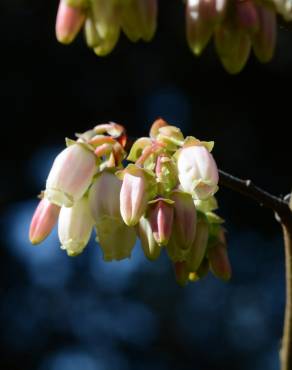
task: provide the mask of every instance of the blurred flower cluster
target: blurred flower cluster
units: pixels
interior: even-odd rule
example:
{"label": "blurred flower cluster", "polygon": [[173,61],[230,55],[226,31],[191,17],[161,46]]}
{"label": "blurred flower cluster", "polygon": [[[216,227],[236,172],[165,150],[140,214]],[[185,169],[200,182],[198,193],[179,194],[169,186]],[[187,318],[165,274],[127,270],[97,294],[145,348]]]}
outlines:
{"label": "blurred flower cluster", "polygon": [[[186,29],[188,44],[195,55],[200,55],[213,36],[216,50],[223,66],[230,73],[234,74],[240,72],[246,63],[252,50],[259,61],[263,63],[270,61],[274,53],[277,34],[277,12],[283,16],[285,20],[292,20],[292,0],[186,0]],[[121,30],[133,43],[139,40],[150,41],[155,34],[157,23],[157,16],[158,0],[60,0],[56,24],[56,34],[59,41],[66,44],[72,42],[83,26],[87,44],[98,56],[104,56],[111,52],[117,43]]]}
{"label": "blurred flower cluster", "polygon": [[93,49],[98,56],[104,56],[110,53],[115,46],[119,38],[121,29],[131,41],[135,42],[141,39],[145,41],[151,41],[156,29],[157,5],[157,0],[60,0],[59,10],[58,11],[56,25],[56,34],[59,41],[66,44],[72,42],[82,27],[84,27],[85,38],[88,46]]}
{"label": "blurred flower cluster", "polygon": [[228,280],[231,275],[224,230],[222,226],[223,220],[213,212],[218,208],[214,195],[218,188],[218,169],[211,153],[214,143],[201,141],[193,137],[184,137],[179,128],[168,124],[163,119],[157,119],[153,124],[150,131],[150,136],[137,139],[132,145],[128,157],[126,151],[127,137],[123,127],[115,123],[102,124],[82,134],[77,134],[77,141],[66,139],[67,147],[56,157],[46,182],[46,186],[32,220],[30,230],[30,239],[33,244],[38,244],[48,236],[57,221],[61,248],[65,250],[69,256],[78,256],[86,246],[94,228],[105,261],[119,260],[130,257],[138,236],[146,258],[156,261],[164,248],[174,266],[177,282],[183,286],[189,281],[195,281],[205,276],[210,269],[219,279]]}
{"label": "blurred flower cluster", "polygon": [[186,11],[187,35],[188,42],[191,49],[196,55],[200,55],[212,37],[213,35],[216,50],[223,66],[230,73],[234,74],[240,72],[245,65],[248,59],[252,49],[258,60],[263,63],[270,61],[273,56],[276,43],[277,25],[276,12],[275,8],[271,2],[258,0],[187,0]]}

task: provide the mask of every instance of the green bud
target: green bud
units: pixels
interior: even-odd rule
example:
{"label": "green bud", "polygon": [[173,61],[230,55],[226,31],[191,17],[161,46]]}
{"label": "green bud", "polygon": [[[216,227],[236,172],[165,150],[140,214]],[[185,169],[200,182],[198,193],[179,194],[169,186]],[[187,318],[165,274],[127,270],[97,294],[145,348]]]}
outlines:
{"label": "green bud", "polygon": [[257,58],[260,62],[265,63],[271,60],[274,54],[275,47],[276,43],[277,29],[277,23],[275,11],[272,9],[267,8],[261,5],[258,5],[257,9],[259,20],[260,25],[258,31],[253,35],[252,39],[253,49],[255,54]]}
{"label": "green bud", "polygon": [[157,259],[160,255],[161,251],[161,247],[156,243],[150,223],[148,219],[144,217],[141,217],[137,229],[138,229],[138,233],[141,243],[141,245],[145,255],[149,260],[153,261]]}
{"label": "green bud", "polygon": [[209,226],[207,220],[203,215],[199,214],[198,221],[197,220],[196,234],[195,239],[191,247],[189,255],[187,259],[187,260],[189,271],[197,271],[202,262],[206,252],[209,234]]}
{"label": "green bud", "polygon": [[237,74],[242,70],[246,63],[250,54],[251,46],[249,35],[245,32],[233,26],[231,22],[225,22],[216,30],[215,35],[215,44],[217,52],[225,70],[231,74]]}

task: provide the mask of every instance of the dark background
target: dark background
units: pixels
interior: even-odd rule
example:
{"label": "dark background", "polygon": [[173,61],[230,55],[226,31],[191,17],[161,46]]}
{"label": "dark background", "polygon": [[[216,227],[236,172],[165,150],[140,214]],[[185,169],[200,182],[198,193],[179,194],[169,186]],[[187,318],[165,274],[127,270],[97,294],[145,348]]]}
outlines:
{"label": "dark background", "polygon": [[160,115],[187,133],[204,140],[216,140],[214,154],[220,168],[244,178],[251,178],[259,185],[276,194],[286,195],[292,188],[291,160],[292,154],[291,135],[292,30],[285,26],[280,26],[275,58],[268,65],[261,65],[252,56],[243,72],[237,76],[229,76],[221,67],[211,45],[199,60],[190,53],[185,40],[183,6],[180,1],[161,0],[158,31],[153,42],[132,44],[123,36],[112,54],[105,58],[97,58],[85,45],[82,35],[69,47],[57,43],[53,32],[57,1],[0,0],[0,117],[1,123],[0,248],[0,369],[7,370],[218,370],[277,369],[284,308],[284,259],[280,228],[271,212],[226,189],[219,189],[220,216],[225,218],[229,236],[229,251],[234,275],[230,283],[223,283],[210,276],[198,283],[182,288],[175,285],[172,269],[163,255],[156,263],[147,262],[137,245],[130,261],[104,264],[97,246],[92,243],[80,257],[70,260],[59,248],[56,232],[40,247],[31,247],[27,235],[31,216],[37,203],[36,196],[44,186],[47,174],[54,158],[64,145],[64,137],[90,128],[96,124],[111,120],[124,124],[131,136],[146,136],[151,122]]}

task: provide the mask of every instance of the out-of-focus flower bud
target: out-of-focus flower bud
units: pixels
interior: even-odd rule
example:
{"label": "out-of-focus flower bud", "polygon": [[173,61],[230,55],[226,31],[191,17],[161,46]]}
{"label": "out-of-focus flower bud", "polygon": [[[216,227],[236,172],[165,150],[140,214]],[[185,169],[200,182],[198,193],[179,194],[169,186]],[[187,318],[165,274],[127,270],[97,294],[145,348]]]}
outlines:
{"label": "out-of-focus flower bud", "polygon": [[117,5],[114,1],[96,0],[92,2],[91,7],[93,20],[96,28],[97,33],[100,37],[100,43],[94,47],[94,52],[100,56],[104,56],[111,52],[115,46],[119,38],[120,32],[120,23],[117,9]]}
{"label": "out-of-focus flower bud", "polygon": [[161,194],[167,193],[169,192],[177,186],[178,182],[178,178],[176,165],[173,159],[168,156],[164,154],[158,156],[156,163],[155,171],[157,179],[158,185],[158,192]]}
{"label": "out-of-focus flower bud", "polygon": [[151,205],[150,203],[147,212],[147,217],[149,220],[155,241],[161,246],[165,246],[168,242],[172,231],[173,217],[173,201],[166,199],[156,199]]}
{"label": "out-of-focus flower bud", "polygon": [[178,176],[182,190],[191,194],[194,198],[203,200],[213,195],[219,187],[217,186],[219,178],[217,166],[213,157],[206,148],[204,145],[197,145],[183,148],[179,151],[177,164],[178,170]]}
{"label": "out-of-focus flower bud", "polygon": [[235,1],[237,25],[242,29],[252,34],[253,33],[259,29],[259,19],[256,6],[252,0],[248,0],[244,1]]}
{"label": "out-of-focus flower bud", "polygon": [[161,252],[161,248],[157,243],[155,240],[152,229],[150,223],[148,219],[144,217],[142,217],[139,222],[138,227],[138,235],[140,239],[142,248],[146,257],[150,260],[154,261],[155,260],[159,257]]}
{"label": "out-of-focus flower bud", "polygon": [[42,242],[49,235],[56,223],[60,212],[60,207],[54,204],[50,203],[47,199],[43,198],[39,203],[36,209],[31,222],[29,233],[29,237],[32,244],[38,244]]}
{"label": "out-of-focus flower bud", "polygon": [[121,14],[121,22],[122,28],[125,33],[130,40],[134,42],[138,41],[141,38],[146,41],[150,41],[154,34],[156,29],[157,5],[157,0],[130,0],[124,4]]}
{"label": "out-of-focus flower bud", "polygon": [[113,50],[117,43],[119,38],[119,30],[116,31],[118,32],[109,35],[102,39],[101,40],[99,44],[95,46],[93,50],[94,50],[95,54],[99,56],[105,56],[107,55]]}
{"label": "out-of-focus flower bud", "polygon": [[173,191],[169,197],[174,201],[174,210],[173,233],[173,237],[178,245],[183,249],[189,249],[193,243],[195,238],[197,217],[196,216],[196,209],[191,195],[187,193],[179,191]]}
{"label": "out-of-focus flower bud", "polygon": [[146,210],[149,199],[150,201],[156,193],[157,185],[156,186],[155,176],[150,172],[138,167],[134,165],[129,165],[126,169],[117,173],[118,177],[123,180],[122,186],[120,194],[120,209],[122,217],[124,221],[128,226],[132,226],[136,225],[144,214]]}
{"label": "out-of-focus flower bud", "polygon": [[240,29],[233,27],[231,23],[225,22],[216,30],[215,35],[215,46],[223,66],[229,74],[235,74],[240,72],[245,65],[248,59],[250,52],[251,48],[251,44],[249,35],[244,31]]}
{"label": "out-of-focus flower bud", "polygon": [[204,215],[200,214],[198,218],[196,230],[196,234],[195,239],[191,247],[190,252],[188,256],[187,262],[189,270],[189,271],[194,272],[198,269],[202,262],[206,252],[208,242],[209,232],[209,226],[206,218]]}
{"label": "out-of-focus flower bud", "polygon": [[84,9],[78,7],[74,7],[67,4],[66,0],[61,0],[60,2],[56,20],[56,36],[59,42],[64,44],[68,44],[72,42],[80,30],[85,20],[85,14]]}
{"label": "out-of-focus flower bud", "polygon": [[289,0],[273,0],[273,3],[277,10],[283,17],[286,21],[291,21],[292,19],[292,8],[291,1]]}
{"label": "out-of-focus flower bud", "polygon": [[175,262],[174,265],[176,280],[176,281],[180,286],[184,286],[188,283],[189,277],[189,273],[186,262],[184,261],[180,262]]}
{"label": "out-of-focus flower bud", "polygon": [[228,256],[226,241],[223,228],[219,232],[217,240],[214,241],[208,250],[208,256],[211,272],[218,278],[227,281],[231,278],[232,272],[230,262]]}
{"label": "out-of-focus flower bud", "polygon": [[125,258],[129,258],[136,241],[136,233],[134,227],[127,227],[121,219],[117,219],[110,217],[105,216],[96,224],[97,234],[97,239],[103,252],[103,257],[105,261],[121,260]]}
{"label": "out-of-focus flower bud", "polygon": [[276,14],[273,9],[266,8],[260,4],[257,9],[259,20],[260,25],[258,31],[253,35],[252,39],[253,49],[255,54],[257,58],[260,62],[265,63],[271,60],[273,56],[276,44],[277,29],[277,25]]}
{"label": "out-of-focus flower bud", "polygon": [[187,37],[188,43],[191,49],[196,55],[200,55],[206,46],[209,41],[211,37],[215,26],[222,18],[224,14],[227,1],[225,0],[188,0],[186,7],[186,17]]}
{"label": "out-of-focus flower bud", "polygon": [[102,40],[100,36],[97,31],[94,20],[91,14],[88,14],[88,15],[85,22],[84,29],[85,39],[88,46],[88,47],[93,48],[98,47],[102,42]]}
{"label": "out-of-focus flower bud", "polygon": [[86,9],[89,5],[89,1],[91,0],[65,0],[66,4],[73,7],[77,8],[81,8]]}
{"label": "out-of-focus flower bud", "polygon": [[84,195],[91,183],[96,170],[96,156],[82,144],[77,143],[68,147],[57,156],[54,162],[46,183],[45,197],[51,202],[60,206],[71,207],[75,201],[79,200]]}
{"label": "out-of-focus flower bud", "polygon": [[91,233],[94,222],[92,217],[90,213],[88,201],[87,197],[83,197],[83,198],[79,200],[70,208],[62,207],[60,213],[58,227],[59,240],[60,240],[62,249],[66,250],[69,256],[76,256],[80,254],[86,246],[90,238]]}

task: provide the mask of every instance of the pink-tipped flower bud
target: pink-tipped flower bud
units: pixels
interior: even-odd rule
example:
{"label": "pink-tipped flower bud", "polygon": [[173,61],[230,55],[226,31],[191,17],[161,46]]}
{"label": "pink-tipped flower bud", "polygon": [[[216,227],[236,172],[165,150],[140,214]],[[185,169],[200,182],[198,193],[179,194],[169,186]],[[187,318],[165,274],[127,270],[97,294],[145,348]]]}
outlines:
{"label": "pink-tipped flower bud", "polygon": [[59,42],[64,44],[68,44],[72,42],[80,30],[85,20],[85,13],[83,9],[78,7],[74,7],[67,4],[66,0],[61,0],[59,6],[56,22],[56,36]]}
{"label": "pink-tipped flower bud", "polygon": [[141,243],[141,245],[145,255],[149,260],[153,261],[157,259],[160,255],[161,251],[161,248],[157,243],[154,237],[152,229],[150,223],[148,219],[144,217],[142,217],[139,222],[138,227],[138,233]]}
{"label": "pink-tipped flower bud", "polygon": [[209,248],[208,252],[208,256],[211,272],[218,278],[222,280],[227,281],[231,279],[232,271],[228,255],[226,241],[223,228],[221,229],[217,239]]}
{"label": "pink-tipped flower bud", "polygon": [[179,191],[172,192],[170,197],[174,202],[174,211],[173,232],[173,236],[176,240],[177,244],[179,244],[182,249],[189,249],[193,243],[195,238],[197,218],[196,213],[196,209],[191,195],[187,193]]}
{"label": "pink-tipped flower bud", "polygon": [[264,5],[257,5],[257,11],[259,19],[259,28],[257,32],[253,35],[252,39],[253,49],[255,54],[257,58],[260,62],[265,63],[271,60],[274,54],[276,44],[277,28],[277,23],[276,14],[274,10],[263,6]]}
{"label": "pink-tipped flower bud", "polygon": [[89,151],[83,144],[76,143],[68,147],[57,156],[50,171],[46,184],[45,197],[51,202],[60,206],[71,207],[75,201],[80,200],[89,187],[96,171],[96,157],[93,152]]}
{"label": "pink-tipped flower bud", "polygon": [[60,211],[60,207],[54,204],[50,203],[47,199],[43,198],[39,203],[36,209],[31,222],[29,233],[29,237],[32,244],[38,244],[42,242],[51,232],[57,221]]}
{"label": "pink-tipped flower bud", "polygon": [[70,208],[62,207],[59,218],[58,229],[59,240],[60,240],[62,249],[66,250],[69,256],[76,256],[80,254],[86,246],[90,238],[94,222],[92,217],[90,213],[88,201],[87,197],[83,197],[83,198],[79,200]]}
{"label": "pink-tipped flower bud", "polygon": [[196,146],[191,146],[181,149],[178,155],[178,160],[177,164],[178,170],[178,176],[182,190],[191,194],[194,198],[203,200],[213,195],[217,191],[219,178],[217,166],[211,153],[202,145],[194,145]]}
{"label": "pink-tipped flower bud", "polygon": [[148,201],[152,199],[156,192],[156,187],[157,187],[154,175],[147,171],[134,165],[130,165],[124,170],[117,174],[123,181],[120,194],[120,207],[121,215],[124,221],[128,226],[132,226],[136,225],[144,214],[148,205]]}
{"label": "pink-tipped flower bud", "polygon": [[210,39],[216,25],[222,18],[224,14],[227,1],[225,0],[188,0],[186,7],[186,23],[187,35],[188,43],[191,49],[196,55],[200,55],[206,46]]}
{"label": "pink-tipped flower bud", "polygon": [[147,212],[147,217],[149,220],[155,241],[161,246],[166,246],[170,238],[172,230],[173,218],[173,205],[171,201],[162,199],[157,199],[154,203],[149,205],[149,208]]}
{"label": "pink-tipped flower bud", "polygon": [[194,241],[191,247],[189,255],[187,260],[189,271],[193,272],[197,271],[197,270],[201,264],[206,253],[209,235],[209,227],[208,222],[205,216],[201,215],[198,219],[197,223],[195,240]]}

